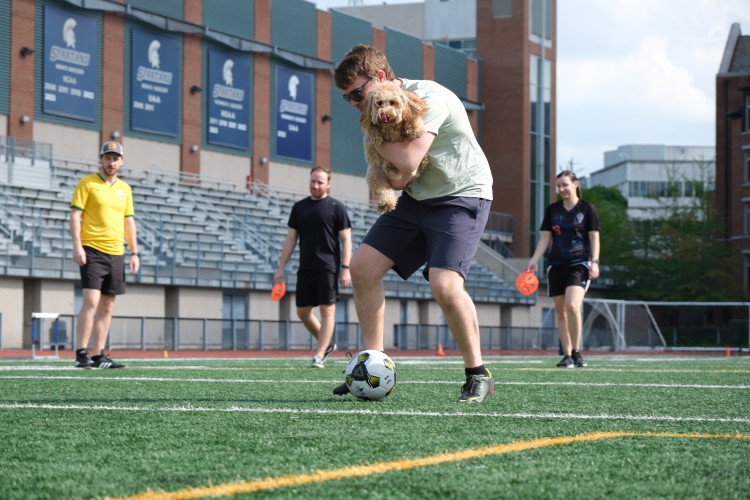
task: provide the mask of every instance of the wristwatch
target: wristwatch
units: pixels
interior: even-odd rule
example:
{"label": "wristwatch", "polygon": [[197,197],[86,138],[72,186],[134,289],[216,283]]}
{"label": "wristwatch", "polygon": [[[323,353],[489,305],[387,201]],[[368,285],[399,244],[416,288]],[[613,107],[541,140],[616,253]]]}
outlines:
{"label": "wristwatch", "polygon": [[341,267],[343,269],[349,269],[350,267],[351,266],[347,265],[342,264]]}
{"label": "wristwatch", "polygon": [[140,252],[135,252],[131,254],[131,256],[135,256],[139,257],[141,256]]}

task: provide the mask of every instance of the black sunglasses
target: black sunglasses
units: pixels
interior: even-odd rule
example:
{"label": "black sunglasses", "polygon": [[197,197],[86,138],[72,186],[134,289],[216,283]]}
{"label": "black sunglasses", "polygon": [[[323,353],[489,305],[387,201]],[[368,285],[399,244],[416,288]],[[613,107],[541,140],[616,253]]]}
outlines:
{"label": "black sunglasses", "polygon": [[365,83],[348,94],[343,94],[342,98],[349,103],[353,102],[358,103],[362,101],[365,97],[364,90],[367,85],[372,79],[368,79]]}

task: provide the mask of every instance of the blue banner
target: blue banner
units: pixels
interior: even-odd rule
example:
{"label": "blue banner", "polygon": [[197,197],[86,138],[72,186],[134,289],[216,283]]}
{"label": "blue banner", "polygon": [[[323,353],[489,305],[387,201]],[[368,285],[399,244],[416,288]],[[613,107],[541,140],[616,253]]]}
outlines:
{"label": "blue banner", "polygon": [[181,62],[179,44],[175,39],[132,28],[131,57],[131,129],[171,136],[177,136],[180,116],[178,76]]}
{"label": "blue banner", "polygon": [[208,55],[209,64],[208,79],[210,91],[208,98],[208,143],[245,150],[249,149],[250,142],[249,137],[250,106],[249,102],[250,90],[250,61],[248,57],[223,51],[209,50]]}
{"label": "blue banner", "polygon": [[100,51],[97,38],[99,21],[91,17],[76,14],[46,4],[44,8],[44,29],[43,104],[42,113],[69,117],[92,122],[97,118],[97,77],[100,71],[98,55]]}
{"label": "blue banner", "polygon": [[277,66],[276,71],[276,155],[289,158],[310,162],[312,161],[312,87],[313,79],[312,74],[299,71],[293,71],[287,68]]}

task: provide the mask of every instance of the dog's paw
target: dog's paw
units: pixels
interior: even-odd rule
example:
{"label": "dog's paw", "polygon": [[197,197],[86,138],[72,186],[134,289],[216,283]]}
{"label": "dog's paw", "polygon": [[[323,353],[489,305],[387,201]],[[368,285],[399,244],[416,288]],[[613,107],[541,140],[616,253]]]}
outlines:
{"label": "dog's paw", "polygon": [[379,192],[378,195],[377,211],[381,214],[395,209],[397,203],[397,199],[395,193],[392,189],[388,188]]}

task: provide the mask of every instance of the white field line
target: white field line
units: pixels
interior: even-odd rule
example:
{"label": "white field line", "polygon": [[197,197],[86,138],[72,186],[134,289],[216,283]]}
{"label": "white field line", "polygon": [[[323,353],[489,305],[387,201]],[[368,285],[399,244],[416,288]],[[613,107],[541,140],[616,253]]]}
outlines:
{"label": "white field line", "polygon": [[[299,379],[289,380],[267,379],[227,379],[193,378],[139,377],[96,377],[64,376],[16,375],[0,375],[0,381],[4,379],[21,380],[68,380],[88,382],[115,382],[122,381],[157,382],[240,384],[334,384],[341,382],[338,380],[311,380]],[[591,387],[615,387],[699,389],[723,389],[746,390],[750,389],[750,385],[682,384],[650,383],[620,383],[598,382],[572,382],[568,381],[520,382],[495,380],[495,385],[518,386],[568,386]],[[436,385],[445,384],[456,385],[457,381],[439,381],[399,380],[399,385]]]}
{"label": "white field line", "polygon": [[533,413],[461,412],[439,412],[396,410],[341,410],[313,409],[267,408],[240,407],[236,406],[225,408],[214,408],[191,406],[144,407],[140,406],[84,405],[66,405],[19,403],[0,404],[0,410],[23,409],[106,411],[151,412],[231,413],[281,414],[351,415],[425,417],[470,417],[520,419],[563,419],[596,420],[657,421],[684,422],[735,423],[750,424],[750,418],[723,418],[698,416],[694,417],[660,416],[652,415],[612,415],[604,414],[594,415],[567,413]]}
{"label": "white field line", "polygon": [[[653,374],[676,373],[726,374],[737,373],[750,373],[750,368],[746,369],[742,368],[736,369],[712,368],[675,369],[669,368],[656,369],[644,368],[596,368],[588,367],[584,369],[568,370],[554,367],[513,367],[511,368],[502,368],[503,371],[543,372],[558,373],[642,373]],[[140,371],[157,370],[162,371],[171,370],[220,371],[243,371],[241,372],[268,370],[279,370],[278,365],[259,365],[235,366],[224,367],[193,365],[154,366],[144,365],[131,365],[125,370],[132,371]],[[62,365],[12,365],[4,366],[0,363],[0,372],[31,371],[65,371],[83,373],[81,369],[68,364]],[[334,362],[327,365],[334,369],[346,366],[346,362]],[[440,365],[451,364],[440,361]],[[431,367],[437,367],[434,362]],[[405,364],[402,360],[399,364]]]}

